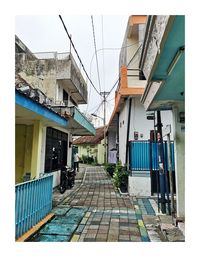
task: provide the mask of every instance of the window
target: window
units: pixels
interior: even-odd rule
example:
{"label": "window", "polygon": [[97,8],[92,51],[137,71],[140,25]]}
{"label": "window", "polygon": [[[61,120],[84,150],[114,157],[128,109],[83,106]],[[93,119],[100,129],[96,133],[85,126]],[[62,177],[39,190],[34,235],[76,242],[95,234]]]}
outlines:
{"label": "window", "polygon": [[56,170],[60,169],[62,165],[67,165],[67,152],[68,138],[68,134],[62,132],[58,130],[54,129],[50,127],[47,127],[46,139],[46,143],[45,162],[45,172],[47,173]]}
{"label": "window", "polygon": [[68,106],[68,94],[63,88],[63,103],[64,101],[67,106]]}

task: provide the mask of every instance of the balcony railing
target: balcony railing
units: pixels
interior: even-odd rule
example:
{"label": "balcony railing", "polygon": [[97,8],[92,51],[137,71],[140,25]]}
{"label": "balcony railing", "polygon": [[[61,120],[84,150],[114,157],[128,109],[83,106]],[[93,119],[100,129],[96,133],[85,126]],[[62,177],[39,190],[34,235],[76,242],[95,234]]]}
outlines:
{"label": "balcony railing", "polygon": [[52,207],[52,191],[53,175],[49,175],[41,178],[18,184],[15,187],[15,224],[16,228],[15,233],[16,239],[18,238],[26,232],[32,227],[36,224],[42,219],[51,211]]}

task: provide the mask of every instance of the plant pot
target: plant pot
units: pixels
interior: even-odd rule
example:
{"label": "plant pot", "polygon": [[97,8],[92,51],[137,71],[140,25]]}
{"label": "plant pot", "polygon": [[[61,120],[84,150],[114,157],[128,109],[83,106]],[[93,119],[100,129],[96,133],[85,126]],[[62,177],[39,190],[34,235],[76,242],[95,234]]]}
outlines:
{"label": "plant pot", "polygon": [[120,187],[121,192],[123,193],[127,193],[128,192],[128,188],[126,184],[121,184]]}

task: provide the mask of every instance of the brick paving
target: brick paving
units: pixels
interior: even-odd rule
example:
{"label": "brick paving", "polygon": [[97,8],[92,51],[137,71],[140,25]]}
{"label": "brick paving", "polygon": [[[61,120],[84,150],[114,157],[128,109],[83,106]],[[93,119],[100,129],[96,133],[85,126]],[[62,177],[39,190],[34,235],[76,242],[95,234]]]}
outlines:
{"label": "brick paving", "polygon": [[76,193],[66,198],[62,203],[62,205],[77,207],[87,207],[88,210],[77,228],[71,238],[71,241],[75,242],[131,242],[150,241],[142,219],[141,214],[137,208],[135,210],[133,203],[130,198],[126,196],[122,197],[114,188],[110,176],[100,167],[87,167],[83,182],[76,192]]}
{"label": "brick paving", "polygon": [[66,191],[64,195],[61,196],[56,190],[54,193],[54,204],[55,208],[51,211],[55,212],[56,217],[42,228],[33,238],[27,241],[39,241],[48,242],[52,241],[79,242],[147,242],[151,241],[156,242],[166,241],[162,236],[158,227],[159,220],[156,215],[157,207],[155,200],[141,197],[139,198],[122,195],[114,189],[110,176],[106,173],[102,167],[84,167],[86,168],[81,168],[76,177],[76,182],[74,188]]}

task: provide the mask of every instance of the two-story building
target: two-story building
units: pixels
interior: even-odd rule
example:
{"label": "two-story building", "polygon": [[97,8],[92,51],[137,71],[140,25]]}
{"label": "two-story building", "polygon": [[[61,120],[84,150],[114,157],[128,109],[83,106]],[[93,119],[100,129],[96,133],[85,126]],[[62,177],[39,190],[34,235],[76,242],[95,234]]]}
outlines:
{"label": "two-story building", "polygon": [[72,53],[32,53],[16,35],[15,41],[16,53],[16,64],[15,68],[16,72],[16,183],[33,178],[37,178],[44,173],[53,173],[53,188],[59,184],[60,172],[60,167],[62,164],[71,166],[72,160],[72,136],[91,135],[95,135],[95,129],[85,116],[78,110],[78,104],[87,104],[87,86],[85,81],[71,54]]}
{"label": "two-story building", "polygon": [[144,38],[144,42],[141,50],[140,67],[147,82],[142,96],[141,101],[146,111],[158,111],[162,114],[165,110],[171,110],[173,120],[171,124],[172,130],[168,132],[174,140],[175,171],[176,179],[176,215],[177,219],[185,218],[185,17],[182,15],[154,15],[152,16],[148,16]]}
{"label": "two-story building", "polygon": [[93,136],[82,136],[78,138],[73,141],[73,145],[78,147],[78,153],[80,157],[83,161],[84,157],[88,158],[89,157],[93,159],[95,164],[103,164],[104,162],[104,153],[105,149],[104,144],[104,127],[98,127],[100,128],[96,128],[96,134]]}
{"label": "two-story building", "polygon": [[[156,191],[154,184],[155,184],[155,176],[151,173],[150,169],[145,167],[136,165],[136,160],[133,161],[132,147],[134,143],[148,143],[148,141],[153,138],[155,126],[154,128],[154,120],[148,120],[146,111],[140,100],[146,86],[147,82],[142,70],[139,65],[142,47],[144,39],[146,24],[147,20],[147,16],[143,15],[131,15],[129,18],[119,59],[119,83],[115,97],[115,106],[110,121],[109,121],[107,134],[108,138],[108,163],[116,163],[119,159],[122,163],[122,165],[127,165],[130,172],[128,189],[130,195],[136,195],[149,196]],[[162,113],[162,118],[165,124],[172,122],[172,116],[171,112],[167,111]],[[140,161],[147,152],[144,151],[138,158],[137,162]]]}

